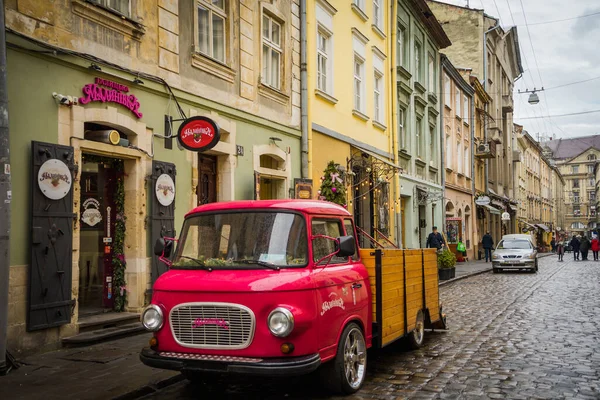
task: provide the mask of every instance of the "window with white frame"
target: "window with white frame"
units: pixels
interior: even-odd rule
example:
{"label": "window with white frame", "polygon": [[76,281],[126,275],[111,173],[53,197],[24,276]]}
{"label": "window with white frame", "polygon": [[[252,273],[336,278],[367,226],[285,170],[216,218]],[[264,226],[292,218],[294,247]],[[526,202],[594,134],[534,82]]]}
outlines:
{"label": "window with white frame", "polygon": [[374,72],[374,80],[373,84],[374,96],[374,111],[373,120],[380,123],[383,123],[383,102],[384,98],[382,93],[383,87],[383,75],[380,71],[376,70]]}
{"label": "window with white frame", "polygon": [[463,173],[462,157],[461,155],[462,151],[462,147],[460,143],[457,143],[456,147],[457,157],[457,172],[459,173]]}
{"label": "window with white frame", "polygon": [[384,30],[384,25],[383,20],[384,22],[383,13],[383,4],[384,0],[373,0],[373,11],[374,25],[382,31]]}
{"label": "window with white frame", "polygon": [[446,168],[452,169],[452,145],[451,136],[450,134],[446,134],[445,139],[446,137]]}
{"label": "window with white frame", "polygon": [[434,57],[430,54],[428,54],[428,86],[429,92],[435,93],[433,92],[437,91],[435,89],[435,62]]}
{"label": "window with white frame", "polygon": [[359,8],[359,9],[364,10],[364,1],[366,0],[353,0],[353,4]]}
{"label": "window with white frame", "polygon": [[430,160],[435,160],[437,155],[436,154],[435,138],[436,136],[435,132],[435,128],[430,128],[429,135],[429,144]]}
{"label": "window with white frame", "polygon": [[414,47],[414,51],[415,73],[415,77],[418,82],[422,81],[422,75],[421,68],[422,70],[421,53],[421,44],[416,41],[415,42]]}
{"label": "window with white frame", "polygon": [[197,4],[198,42],[196,47],[196,51],[223,63],[225,62],[226,46],[226,0],[216,1],[197,0]]}
{"label": "window with white frame", "polygon": [[331,95],[333,94],[332,85],[332,57],[333,55],[331,46],[332,42],[332,35],[324,29],[319,29],[317,35],[317,87],[318,89]]}
{"label": "window with white frame", "polygon": [[363,113],[364,113],[364,101],[365,103],[364,94],[365,90],[364,73],[364,60],[359,56],[355,54],[354,57],[354,109]]}
{"label": "window with white frame", "polygon": [[263,14],[262,25],[262,73],[261,78],[263,83],[276,89],[280,89],[281,83],[282,55],[283,51],[281,41],[282,25],[268,14]]}
{"label": "window with white frame", "polygon": [[469,124],[469,115],[470,113],[469,100],[467,96],[468,95],[463,95],[463,122],[467,124]]}
{"label": "window with white frame", "polygon": [[452,107],[452,103],[451,98],[452,100],[451,93],[451,81],[449,77],[445,74],[444,75],[444,89],[445,101],[445,105],[450,108]]}
{"label": "window with white frame", "polygon": [[406,131],[406,113],[404,109],[400,107],[399,111],[398,120],[399,143],[399,145],[400,149],[404,149],[408,150],[407,138]]}
{"label": "window with white frame", "polygon": [[406,54],[406,30],[404,26],[398,24],[397,39],[397,66],[405,66]]}
{"label": "window with white frame", "polygon": [[464,149],[464,166],[465,176],[469,177],[470,175],[470,163],[469,161],[470,155],[468,146],[465,146]]}
{"label": "window with white frame", "polygon": [[424,147],[425,138],[423,137],[422,130],[422,120],[417,118],[416,123],[416,130],[417,152],[417,157],[423,159],[425,158],[424,149],[425,145]]}
{"label": "window with white frame", "polygon": [[461,111],[462,95],[461,91],[457,88],[459,87],[455,87],[455,113],[457,117],[461,118]]}
{"label": "window with white frame", "polygon": [[594,172],[594,165],[588,165],[587,167],[588,171],[586,171],[590,174]]}
{"label": "window with white frame", "polygon": [[127,17],[131,17],[131,0],[92,0],[90,1],[107,8]]}

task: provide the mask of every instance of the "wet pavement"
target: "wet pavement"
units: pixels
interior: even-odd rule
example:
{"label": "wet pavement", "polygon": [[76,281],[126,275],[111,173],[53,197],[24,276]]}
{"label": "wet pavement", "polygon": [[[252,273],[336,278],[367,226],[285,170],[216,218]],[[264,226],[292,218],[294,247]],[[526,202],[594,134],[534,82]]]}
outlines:
{"label": "wet pavement", "polygon": [[[563,398],[600,399],[600,261],[575,262],[569,259],[559,264],[553,256],[540,259],[538,274],[514,272],[496,274],[486,273],[445,285],[441,289],[441,300],[448,315],[449,331],[428,333],[424,347],[417,351],[409,351],[400,343],[369,354],[368,378],[364,386],[352,399],[507,399],[554,399]],[[312,376],[292,379],[233,379],[224,377],[194,384],[183,381],[158,390],[144,399],[194,399],[198,398],[261,399],[307,399],[342,398],[328,395]]]}

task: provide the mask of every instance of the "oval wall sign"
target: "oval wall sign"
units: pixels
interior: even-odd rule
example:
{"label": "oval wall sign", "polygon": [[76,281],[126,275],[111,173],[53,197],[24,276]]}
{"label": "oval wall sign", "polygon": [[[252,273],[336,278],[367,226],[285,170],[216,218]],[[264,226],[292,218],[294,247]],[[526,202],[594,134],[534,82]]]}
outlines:
{"label": "oval wall sign", "polygon": [[196,116],[186,119],[180,126],[178,132],[178,140],[181,145],[188,150],[193,151],[202,152],[210,149],[217,145],[220,139],[220,130],[217,124],[210,118],[200,116]]}
{"label": "oval wall sign", "polygon": [[43,163],[40,168],[38,174],[38,185],[43,194],[48,198],[52,200],[59,200],[65,197],[70,191],[72,184],[71,173],[67,165],[63,162],[57,159],[50,159]]}
{"label": "oval wall sign", "polygon": [[173,179],[167,174],[163,174],[158,177],[155,187],[155,192],[157,199],[161,205],[165,206],[169,206],[173,203],[175,196],[175,185]]}

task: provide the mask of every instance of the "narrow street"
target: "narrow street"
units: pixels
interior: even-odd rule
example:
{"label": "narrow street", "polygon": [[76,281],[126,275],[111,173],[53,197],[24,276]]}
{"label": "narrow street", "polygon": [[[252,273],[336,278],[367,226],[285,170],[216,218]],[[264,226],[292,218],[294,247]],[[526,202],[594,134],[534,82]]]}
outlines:
{"label": "narrow street", "polygon": [[[417,351],[409,351],[399,344],[369,355],[368,379],[362,390],[349,398],[364,399],[432,398],[451,399],[511,398],[518,399],[534,398],[553,399],[559,398],[598,399],[600,395],[600,263],[592,261],[574,262],[568,253],[563,263],[558,263],[554,256],[540,259],[540,268],[537,274],[508,272],[499,274],[486,273],[442,287],[441,293],[450,326],[449,332],[428,333],[425,347]],[[219,379],[197,384],[184,381],[165,388],[144,398],[167,399],[222,398],[242,399],[311,398],[328,398],[312,376],[292,380]]]}

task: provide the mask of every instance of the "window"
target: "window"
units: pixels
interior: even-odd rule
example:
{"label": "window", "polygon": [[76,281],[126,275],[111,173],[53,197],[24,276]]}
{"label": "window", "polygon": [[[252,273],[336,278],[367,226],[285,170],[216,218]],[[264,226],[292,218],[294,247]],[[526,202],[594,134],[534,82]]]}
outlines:
{"label": "window", "polygon": [[446,136],[446,168],[452,169],[452,148],[451,137],[448,133]]}
{"label": "window", "polygon": [[429,142],[430,160],[436,160],[435,141],[435,128],[430,128]]}
{"label": "window", "polygon": [[[312,219],[312,236],[323,235],[335,238],[341,237],[342,228],[341,230],[341,224],[339,220],[322,220]],[[329,255],[335,252],[336,250],[335,242],[329,239],[323,238],[315,238],[313,241],[313,261],[316,262]],[[336,264],[349,262],[347,257],[337,257],[335,256],[331,258],[330,264]],[[328,260],[321,261],[324,266]]]}
{"label": "window", "polygon": [[131,17],[131,9],[130,0],[92,0],[92,2],[107,8],[127,17]]}
{"label": "window", "polygon": [[383,0],[373,0],[373,11],[374,25],[378,28],[383,31],[384,30],[383,25],[383,8],[382,4]]}
{"label": "window", "polygon": [[590,174],[594,172],[594,165],[588,165],[587,168],[587,172]]}
{"label": "window", "polygon": [[590,161],[596,160],[596,155],[592,154],[591,154],[589,155],[588,155],[587,159]]}
{"label": "window", "polygon": [[588,193],[589,197],[589,201],[592,202],[596,200],[596,196],[594,192],[590,192]]}
{"label": "window", "polygon": [[406,52],[405,32],[405,28],[399,24],[398,28],[397,37],[397,65],[400,66],[405,66]]}
{"label": "window", "polygon": [[577,174],[579,170],[579,166],[577,165],[573,165],[572,168],[572,172],[573,174]]}
{"label": "window", "polygon": [[463,122],[467,124],[469,123],[469,100],[467,96],[465,95],[463,95]]}
{"label": "window", "polygon": [[398,125],[399,139],[399,147],[402,149],[407,149],[408,147],[407,143],[406,130],[405,131],[406,125],[406,114],[404,109],[400,108],[399,110],[398,121],[399,127]]}
{"label": "window", "polygon": [[416,130],[417,152],[417,157],[423,159],[424,159],[424,140],[425,140],[422,134],[422,120],[418,119],[416,121]]}
{"label": "window", "polygon": [[435,81],[435,62],[434,57],[430,54],[429,53],[428,60],[428,87],[429,91],[434,93],[436,92]]}
{"label": "window", "polygon": [[593,178],[589,178],[588,185],[591,186],[595,186],[595,179]]}
{"label": "window", "polygon": [[463,169],[461,151],[462,147],[459,142],[456,146],[457,156],[457,172],[459,173],[463,173]]}
{"label": "window", "polygon": [[364,112],[364,106],[363,108],[364,100],[364,60],[357,55],[355,55],[354,60],[354,109],[361,112]]}
{"label": "window", "polygon": [[331,47],[332,39],[330,35],[320,28],[317,34],[317,88],[320,90],[329,94],[333,94],[331,78],[332,64],[332,51]]}
{"label": "window", "polygon": [[464,148],[464,164],[465,176],[469,177],[470,175],[470,156],[469,149],[466,145]]}
{"label": "window", "polygon": [[374,73],[374,113],[373,120],[382,123],[383,118],[382,113],[383,115],[383,97],[381,91],[383,86],[382,81],[382,75],[377,69]]}
{"label": "window", "polygon": [[580,198],[578,193],[576,194],[574,194],[573,199],[573,203],[576,204],[580,203]]}
{"label": "window", "polygon": [[450,108],[452,107],[451,100],[451,81],[449,77],[445,74],[444,75],[444,89],[445,101],[445,105]]}
{"label": "window", "polygon": [[198,30],[198,40],[197,51],[220,62],[225,62],[225,36],[226,23],[225,0],[208,2],[203,0],[197,2]]}
{"label": "window", "polygon": [[281,59],[282,54],[281,39],[281,24],[276,21],[271,17],[265,14],[263,15],[262,38],[263,47],[262,60],[262,83],[277,89],[281,88],[280,87]]}
{"label": "window", "polygon": [[421,44],[415,41],[414,49],[415,73],[415,79],[418,81],[422,81],[421,62]]}
{"label": "window", "polygon": [[457,88],[455,88],[455,113],[458,118],[461,118],[461,111],[462,95],[461,91]]}

